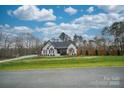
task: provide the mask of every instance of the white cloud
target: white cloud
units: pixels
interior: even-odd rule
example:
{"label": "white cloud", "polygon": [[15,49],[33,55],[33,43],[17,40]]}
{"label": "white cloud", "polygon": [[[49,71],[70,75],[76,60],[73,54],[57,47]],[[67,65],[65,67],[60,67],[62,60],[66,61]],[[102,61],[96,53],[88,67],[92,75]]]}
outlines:
{"label": "white cloud", "polygon": [[16,26],[11,29],[15,32],[22,33],[32,33],[34,31],[32,29],[25,26]]}
{"label": "white cloud", "polygon": [[74,24],[64,23],[62,23],[59,25],[62,30],[77,30],[78,28],[78,26]]}
{"label": "white cloud", "polygon": [[74,34],[77,34],[82,36],[87,39],[87,38],[91,38],[95,36],[91,35],[90,36],[85,33],[87,31],[92,31],[92,29],[96,29],[100,30],[104,27],[109,25],[116,21],[124,20],[124,17],[120,15],[117,13],[108,13],[110,14],[102,13],[98,13],[100,14],[92,15],[84,15],[76,19],[69,23],[63,23],[65,22],[58,24],[57,24],[53,22],[47,22],[43,25],[45,26],[34,28],[36,29],[32,29],[25,26],[16,26],[12,27],[6,24],[7,25],[1,26],[0,27],[1,28],[5,28],[1,30],[3,30],[3,31],[15,33],[21,33],[25,32],[29,33],[30,32],[35,31],[39,33],[41,33],[41,38],[44,40],[48,40],[55,37],[58,37],[61,32],[65,32],[67,34],[72,38]]}
{"label": "white cloud", "polygon": [[124,6],[122,5],[101,5],[97,7],[101,8],[107,12],[110,13],[110,12],[115,13],[120,13],[124,12]]}
{"label": "white cloud", "polygon": [[[99,13],[94,15],[88,14],[90,15],[84,15],[71,21],[72,22],[64,23],[65,22],[58,24],[49,21],[44,24],[44,26],[35,28],[33,31],[37,31],[37,32],[41,33],[41,36],[43,40],[47,40],[51,38],[59,36],[59,34],[62,32],[66,32],[64,33],[68,34],[71,38],[75,33],[82,36],[86,38],[91,38],[95,36],[92,35],[90,36],[85,33],[85,32],[90,30],[91,32],[93,28],[94,29],[98,30],[96,29],[100,30],[99,31],[104,28],[103,27],[111,25],[112,23],[116,21],[120,21],[124,20],[124,16],[122,14],[123,9],[120,9],[118,10],[113,7],[110,8],[110,6],[105,6],[108,8],[103,8],[103,9],[108,12],[106,13]],[[18,27],[13,27],[13,30],[14,29],[16,28],[17,32],[30,31],[30,33],[32,29],[31,28],[21,27],[20,26]],[[8,29],[7,30],[10,31],[9,27],[10,29],[11,27],[12,29],[12,27],[6,25],[7,28],[8,26]],[[70,15],[75,14],[77,11],[77,9],[75,13],[73,13],[67,12],[70,13]],[[92,11],[92,12],[95,10],[91,9],[90,12]],[[70,8],[71,12],[73,11]],[[110,11],[112,12],[109,12]],[[22,29],[24,30],[21,30]]]}
{"label": "white cloud", "polygon": [[102,13],[98,13],[100,14],[92,15],[84,15],[74,20],[70,23],[62,23],[58,24],[54,25],[56,24],[50,26],[42,27],[37,28],[37,31],[41,32],[45,40],[46,38],[47,40],[51,38],[56,37],[62,32],[64,32],[70,36],[71,38],[75,33],[84,37],[85,38],[89,38],[87,37],[91,38],[95,36],[92,35],[90,36],[85,33],[87,31],[94,29],[101,31],[101,29],[102,29],[106,26],[108,26],[112,24],[113,22],[118,21],[124,20],[124,17],[120,15],[117,13],[108,13],[110,14]]}
{"label": "white cloud", "polygon": [[[50,34],[47,36],[52,37],[52,36],[54,37],[59,35],[59,33],[64,32],[72,37],[75,33],[79,35],[81,35],[86,38],[93,38],[94,36],[92,35],[90,36],[85,33],[85,32],[90,30],[91,32],[93,29],[101,31],[101,29],[102,29],[106,26],[108,26],[112,24],[114,22],[120,21],[124,20],[124,16],[121,14],[120,13],[122,12],[110,12],[106,13],[99,13],[94,15],[88,14],[90,15],[84,15],[78,18],[77,18],[70,23],[61,23],[55,26],[47,28],[40,28],[41,32],[45,32],[45,31]],[[89,9],[90,11],[88,12],[92,12],[95,10],[91,7]],[[116,10],[115,8],[113,9],[110,10],[113,11],[111,10]],[[122,11],[124,10],[120,9],[117,11],[121,10]]]}
{"label": "white cloud", "polygon": [[14,27],[7,24],[3,25],[0,25],[0,31],[3,31],[1,32],[14,36],[12,35],[16,35],[22,33],[32,33],[33,31],[34,30],[30,28],[25,26],[14,26]]}
{"label": "white cloud", "polygon": [[53,26],[57,25],[53,22],[48,22],[44,24],[46,25],[44,26]]}
{"label": "white cloud", "polygon": [[67,7],[69,8],[65,8],[64,11],[70,15],[76,14],[77,13],[77,9],[71,8],[73,7]]}
{"label": "white cloud", "polygon": [[36,28],[36,31],[43,33],[42,34],[43,39],[46,40],[56,37],[58,37],[60,33],[64,32],[70,36],[72,38],[75,33],[79,35],[83,35],[84,31],[83,28],[85,27],[83,26],[71,23],[61,23],[59,24],[58,24],[51,26],[40,27]]}
{"label": "white cloud", "polygon": [[52,9],[48,9],[48,10],[44,8],[40,10],[37,6],[29,5],[24,5],[26,6],[21,6],[15,10],[13,12],[12,10],[8,11],[8,14],[12,16],[14,16],[20,19],[25,20],[29,20],[44,21],[52,21],[56,20],[56,16],[53,14],[53,10]]}
{"label": "white cloud", "polygon": [[87,10],[88,13],[92,13],[94,11],[94,7],[89,7]]}
{"label": "white cloud", "polygon": [[98,13],[100,14],[92,15],[85,15],[74,20],[73,23],[82,25],[86,26],[86,28],[90,29],[94,28],[92,29],[100,29],[101,27],[101,29],[105,26],[109,26],[110,25],[114,22],[117,21],[124,20],[124,17],[116,13],[104,14],[106,13]]}
{"label": "white cloud", "polygon": [[93,35],[83,34],[83,38],[86,40],[90,40],[94,38],[96,36]]}
{"label": "white cloud", "polygon": [[45,39],[47,40],[51,38],[59,36],[59,35],[61,32],[65,32],[67,34],[71,37],[75,34],[77,34],[83,36],[85,38],[89,38],[87,37],[91,38],[95,36],[92,35],[90,36],[85,33],[87,31],[94,29],[101,31],[102,28],[103,30],[103,27],[111,25],[113,22],[117,21],[124,20],[124,17],[120,15],[117,13],[108,13],[110,14],[102,13],[98,13],[100,14],[90,15],[84,15],[76,19],[69,23],[63,23],[57,24],[49,22],[51,23],[46,23],[44,27],[40,27],[35,30],[42,33],[43,40],[44,39],[45,41]]}

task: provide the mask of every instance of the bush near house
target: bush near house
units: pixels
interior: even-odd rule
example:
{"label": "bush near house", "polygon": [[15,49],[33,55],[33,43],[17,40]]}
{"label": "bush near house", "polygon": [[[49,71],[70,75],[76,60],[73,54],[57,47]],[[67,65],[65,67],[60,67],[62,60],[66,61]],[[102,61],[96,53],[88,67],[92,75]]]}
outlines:
{"label": "bush near house", "polygon": [[120,56],[123,55],[123,51],[122,53],[118,48],[108,48],[108,49],[104,47],[101,46],[96,48],[90,48],[92,47],[88,48],[84,47],[80,48],[77,49],[78,52],[76,53],[78,53],[77,56],[83,55],[84,56],[101,56],[105,55],[103,56],[111,55],[115,56],[116,55]]}

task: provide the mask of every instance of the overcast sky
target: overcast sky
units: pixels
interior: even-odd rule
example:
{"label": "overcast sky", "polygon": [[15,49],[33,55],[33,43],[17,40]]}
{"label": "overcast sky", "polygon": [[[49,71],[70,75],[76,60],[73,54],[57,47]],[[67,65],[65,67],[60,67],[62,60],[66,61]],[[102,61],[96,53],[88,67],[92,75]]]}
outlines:
{"label": "overcast sky", "polygon": [[38,6],[13,6],[15,5],[7,6],[2,6],[1,4],[0,9],[0,30],[11,35],[16,36],[17,33],[31,33],[37,37],[41,38],[43,40],[47,40],[54,37],[58,36],[61,32],[65,32],[67,34],[72,37],[75,33],[76,34],[80,35],[86,38],[91,38],[97,35],[98,36],[103,28],[103,27],[111,25],[113,22],[118,21],[124,20],[124,6],[107,6],[81,5],[77,5],[73,6],[69,5],[68,6],[63,5],[63,6],[56,5],[52,5],[44,6],[46,5]]}

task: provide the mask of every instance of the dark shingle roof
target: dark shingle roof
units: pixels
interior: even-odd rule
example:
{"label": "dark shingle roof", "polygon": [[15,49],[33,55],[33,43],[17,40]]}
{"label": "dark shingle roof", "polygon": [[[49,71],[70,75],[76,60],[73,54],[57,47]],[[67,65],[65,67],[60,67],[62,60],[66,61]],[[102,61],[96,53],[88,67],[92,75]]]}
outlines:
{"label": "dark shingle roof", "polygon": [[56,48],[66,48],[72,43],[74,42],[68,41],[66,42],[51,42],[52,45]]}
{"label": "dark shingle roof", "polygon": [[49,40],[50,41],[47,41],[44,45],[44,47],[47,43],[51,43],[55,48],[69,48],[67,47],[71,44],[75,45],[75,47],[76,47],[75,43],[73,41],[69,41],[61,42],[63,41],[59,42],[60,41],[56,42],[53,42]]}

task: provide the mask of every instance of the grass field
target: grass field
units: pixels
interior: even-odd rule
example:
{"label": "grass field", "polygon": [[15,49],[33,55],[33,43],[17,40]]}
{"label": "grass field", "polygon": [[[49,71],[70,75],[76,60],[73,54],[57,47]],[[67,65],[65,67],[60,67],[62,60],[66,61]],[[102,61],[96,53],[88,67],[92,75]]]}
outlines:
{"label": "grass field", "polygon": [[28,58],[20,60],[11,61],[11,62],[0,63],[0,70],[24,70],[39,69],[43,69],[60,68],[76,68],[89,67],[87,68],[94,67],[120,67],[118,66],[124,67],[124,56],[91,56],[87,57],[38,57]]}

